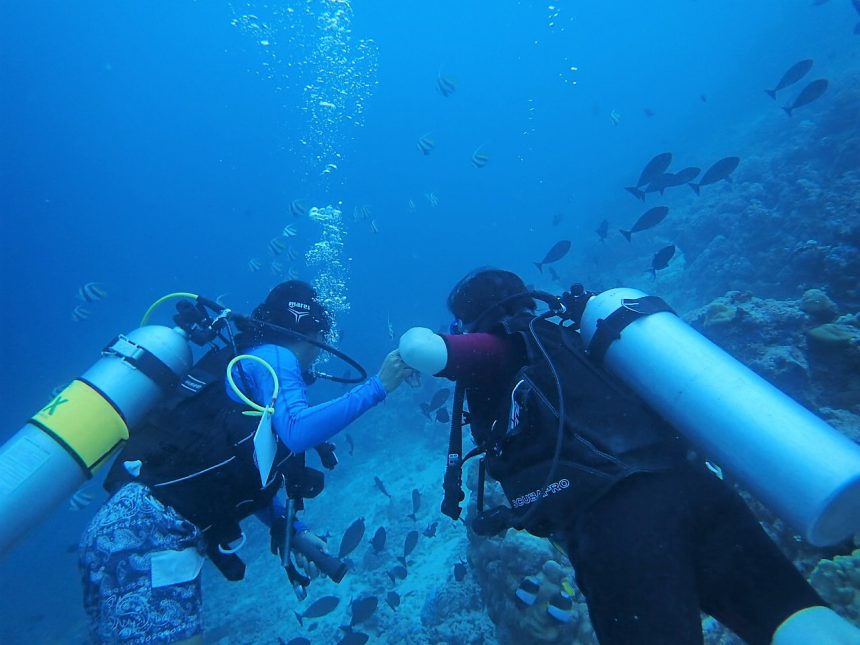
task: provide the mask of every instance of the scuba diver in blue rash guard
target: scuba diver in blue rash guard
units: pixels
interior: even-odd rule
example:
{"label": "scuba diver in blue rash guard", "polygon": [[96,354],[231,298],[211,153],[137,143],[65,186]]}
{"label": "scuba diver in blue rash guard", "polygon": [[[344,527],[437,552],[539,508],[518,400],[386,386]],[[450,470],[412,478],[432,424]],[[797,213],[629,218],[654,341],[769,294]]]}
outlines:
{"label": "scuba diver in blue rash guard", "polygon": [[[860,448],[686,326],[662,300],[627,289],[591,294],[577,284],[560,297],[527,289],[516,273],[485,268],[466,275],[451,291],[447,305],[456,319],[449,335],[419,327],[408,330],[398,344],[404,361],[417,371],[456,381],[441,512],[458,520],[464,495],[461,480],[462,462],[479,455],[476,513],[469,518],[472,532],[490,537],[512,528],[551,538],[566,551],[601,645],[702,645],[701,611],[707,612],[752,645],[850,645],[860,643],[860,631],[828,606],[769,538],[742,499],[699,455],[719,453],[721,465],[774,504],[801,525],[805,506],[810,520],[802,530],[812,543],[835,543],[860,530],[857,502]],[[483,487],[487,474],[499,482],[510,504],[483,510]],[[468,423],[477,447],[463,456],[462,427]],[[645,376],[638,382],[627,375],[639,367]],[[537,301],[547,303],[549,311],[537,314]],[[705,452],[693,440],[710,441]]]}
{"label": "scuba diver in blue rash guard", "polygon": [[[310,579],[298,570],[312,571],[314,562],[338,583],[346,567],[320,550],[323,544],[296,521],[294,514],[323,489],[323,473],[305,466],[304,452],[314,447],[326,469],[338,463],[328,440],[396,389],[411,371],[394,351],[385,358],[378,374],[337,399],[309,407],[305,389],[313,379],[309,370],[322,349],[357,365],[322,341],[331,327],[329,315],[318,302],[313,287],[301,281],[288,281],[275,287],[249,318],[234,318],[238,334],[222,347],[215,346],[195,364],[171,401],[154,412],[131,435],[106,478],[104,486],[113,495],[97,513],[82,537],[80,554],[85,606],[94,640],[105,643],[149,643],[202,642],[202,604],[200,570],[207,556],[230,581],[243,578],[244,566],[236,552],[245,541],[239,522],[254,513],[271,526],[273,553],[277,554],[300,598]],[[266,463],[258,438],[271,436],[271,464]],[[249,400],[268,412],[253,417],[247,412]],[[262,433],[268,413],[273,432]]]}

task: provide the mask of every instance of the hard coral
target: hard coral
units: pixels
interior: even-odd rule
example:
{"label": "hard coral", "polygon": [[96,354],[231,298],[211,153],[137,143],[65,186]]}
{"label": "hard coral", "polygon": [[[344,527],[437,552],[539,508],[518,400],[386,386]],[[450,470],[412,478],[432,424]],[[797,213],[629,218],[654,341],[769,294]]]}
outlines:
{"label": "hard coral", "polygon": [[828,296],[825,292],[819,289],[810,289],[805,291],[799,302],[799,308],[814,319],[825,322],[831,322],[838,316],[838,307]]}
{"label": "hard coral", "polygon": [[832,605],[833,609],[860,627],[860,549],[852,551],[851,555],[837,556],[832,560],[825,559],[820,561],[810,576],[810,582],[822,597]]}
{"label": "hard coral", "polygon": [[860,339],[860,331],[853,327],[846,324],[838,323],[827,323],[818,326],[808,331],[807,336],[812,346],[822,350],[830,350],[841,351],[856,346]]}

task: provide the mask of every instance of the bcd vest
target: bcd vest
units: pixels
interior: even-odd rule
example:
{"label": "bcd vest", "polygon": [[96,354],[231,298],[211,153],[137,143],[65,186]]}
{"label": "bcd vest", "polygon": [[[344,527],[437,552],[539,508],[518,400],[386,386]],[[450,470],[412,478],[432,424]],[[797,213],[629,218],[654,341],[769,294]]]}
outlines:
{"label": "bcd vest", "polygon": [[[509,381],[501,393],[469,388],[466,393],[473,437],[478,445],[487,448],[485,459],[488,473],[499,482],[514,510],[521,518],[540,500],[539,505],[523,529],[542,537],[569,526],[578,513],[605,494],[615,483],[635,473],[669,469],[685,452],[685,445],[670,426],[619,381],[588,358],[579,333],[572,329],[541,319],[534,319],[535,340],[529,328],[532,316],[520,316],[505,321],[501,327],[512,342],[521,342],[525,349],[526,363]],[[561,452],[551,481],[547,483],[557,442],[560,410],[558,390],[552,370],[539,346],[538,341],[546,352],[558,376],[564,403],[564,417]]]}
{"label": "bcd vest", "polygon": [[[253,439],[260,417],[244,415],[247,406],[234,402],[226,393],[223,370],[213,370],[221,376],[202,386],[198,392],[171,407],[167,406],[150,415],[141,426],[135,429],[107,475],[104,486],[112,494],[126,483],[135,482],[148,486],[154,497],[196,525],[206,537],[210,557],[228,578],[233,579],[236,573],[224,570],[234,568],[217,549],[219,544],[225,545],[241,536],[239,521],[269,506],[288,469],[303,467],[303,455],[293,455],[280,441],[268,483],[263,487],[254,459]],[[138,460],[142,463],[138,477],[131,475],[125,464]]]}

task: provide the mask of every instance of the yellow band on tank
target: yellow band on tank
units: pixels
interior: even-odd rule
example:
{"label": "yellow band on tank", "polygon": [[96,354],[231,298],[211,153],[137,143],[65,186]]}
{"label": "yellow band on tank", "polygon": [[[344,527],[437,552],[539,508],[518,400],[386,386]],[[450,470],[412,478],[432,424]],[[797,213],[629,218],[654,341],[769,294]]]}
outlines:
{"label": "yellow band on tank", "polygon": [[121,442],[129,438],[128,428],[120,415],[108,401],[97,391],[82,381],[75,380],[34,416],[32,420],[35,424],[48,432],[78,459],[87,469],[92,470]]}

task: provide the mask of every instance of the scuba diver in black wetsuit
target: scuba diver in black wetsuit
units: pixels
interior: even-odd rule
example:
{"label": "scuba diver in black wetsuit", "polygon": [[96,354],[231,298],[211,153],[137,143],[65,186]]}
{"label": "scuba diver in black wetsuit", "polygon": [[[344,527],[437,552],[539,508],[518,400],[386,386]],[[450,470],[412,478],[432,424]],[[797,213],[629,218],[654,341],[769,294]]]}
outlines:
{"label": "scuba diver in black wetsuit", "polygon": [[[245,540],[239,522],[253,514],[272,513],[263,519],[272,527],[272,547],[301,598],[309,581],[293,564],[290,551],[296,551],[296,564],[309,573],[307,562],[316,560],[338,582],[346,570],[344,565],[319,551],[321,544],[294,519],[304,499],[316,496],[323,488],[323,473],[305,466],[304,451],[315,447],[325,468],[333,468],[337,461],[327,440],[381,401],[411,373],[394,351],[386,357],[378,373],[337,399],[310,407],[306,392],[311,367],[322,348],[363,369],[323,342],[332,322],[309,283],[289,281],[276,286],[249,319],[236,317],[237,336],[226,326],[228,342],[211,350],[198,362],[178,388],[173,401],[148,416],[141,427],[135,428],[104,483],[112,496],[96,514],[81,540],[80,564],[84,588],[84,603],[96,643],[202,643],[202,603],[200,569],[207,556],[229,580],[242,579],[245,567],[236,554]],[[176,320],[199,313],[186,301]],[[249,417],[249,406],[261,412]]]}
{"label": "scuba diver in black wetsuit", "polygon": [[[552,537],[568,554],[599,640],[603,645],[688,645],[703,643],[700,610],[708,613],[753,645],[860,644],[860,631],[831,610],[769,538],[740,497],[699,458],[688,440],[598,360],[607,349],[584,344],[578,327],[591,294],[577,288],[559,298],[528,290],[519,277],[505,270],[485,269],[468,274],[451,292],[447,303],[456,320],[451,334],[436,334],[425,328],[412,328],[400,340],[402,360],[418,371],[457,381],[442,512],[456,519],[460,515],[462,462],[479,454],[478,514],[470,526],[478,533],[491,536],[509,528],[524,529],[537,536]],[[483,511],[484,473],[499,481],[511,505]],[[609,345],[620,337],[624,326],[652,313],[669,311],[664,302],[642,298],[641,311],[606,336]],[[462,425],[467,422],[477,446],[468,456],[462,454]],[[549,313],[536,315],[536,299],[549,303]],[[612,328],[609,315],[597,325]],[[845,520],[856,529],[857,517]]]}

